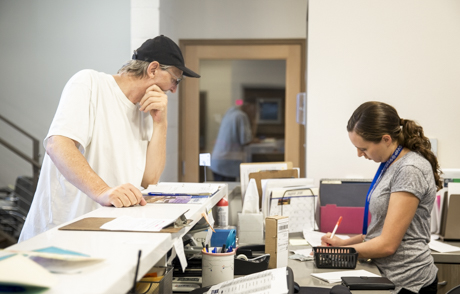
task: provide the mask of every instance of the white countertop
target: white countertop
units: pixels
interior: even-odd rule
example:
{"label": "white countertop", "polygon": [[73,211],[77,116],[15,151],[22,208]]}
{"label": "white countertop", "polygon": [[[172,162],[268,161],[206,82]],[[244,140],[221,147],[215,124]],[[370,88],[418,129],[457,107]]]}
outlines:
{"label": "white countertop", "polygon": [[148,204],[144,206],[139,206],[123,208],[102,207],[64,225],[71,223],[79,219],[90,217],[117,217],[123,215],[150,218],[163,218],[180,213],[189,209],[185,216],[193,221],[189,226],[174,234],[166,233],[109,232],[101,231],[67,231],[56,228],[52,229],[26,241],[9,247],[12,250],[34,250],[52,246],[87,254],[93,257],[103,257],[105,261],[87,268],[77,274],[55,274],[58,278],[58,284],[46,291],[39,293],[60,294],[123,293],[127,293],[133,284],[138,255],[138,251],[142,250],[141,262],[139,267],[138,280],[153,266],[162,259],[173,246],[174,242],[185,235],[201,218],[201,214],[212,207],[223,197],[227,194],[227,185],[223,186],[217,193],[203,204]]}

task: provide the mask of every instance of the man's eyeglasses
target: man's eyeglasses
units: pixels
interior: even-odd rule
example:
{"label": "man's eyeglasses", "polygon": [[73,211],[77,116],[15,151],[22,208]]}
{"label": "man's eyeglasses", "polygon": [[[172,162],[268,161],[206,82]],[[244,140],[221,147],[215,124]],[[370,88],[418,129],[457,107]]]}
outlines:
{"label": "man's eyeglasses", "polygon": [[168,69],[170,68],[162,68],[162,70],[164,70],[168,72],[173,78],[172,80],[174,84],[174,86],[176,86],[177,87],[183,78],[184,77],[177,77],[173,72]]}

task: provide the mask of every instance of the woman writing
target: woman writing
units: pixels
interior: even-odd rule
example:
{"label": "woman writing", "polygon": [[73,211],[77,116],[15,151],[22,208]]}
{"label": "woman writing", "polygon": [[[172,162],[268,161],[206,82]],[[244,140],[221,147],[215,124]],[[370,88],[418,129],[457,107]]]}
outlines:
{"label": "woman writing", "polygon": [[[428,245],[430,238],[430,217],[437,189],[442,189],[438,161],[430,149],[431,145],[428,138],[424,136],[423,128],[411,120],[401,119],[394,107],[380,102],[366,102],[357,108],[348,122],[347,129],[350,140],[357,149],[358,156],[381,163],[380,167],[369,190],[366,201],[365,217],[362,234],[345,240],[335,236],[331,239],[329,233],[322,237],[322,242],[335,246],[345,246],[355,248],[361,258],[372,258],[382,274],[391,280],[396,286],[394,293],[437,293],[437,269],[433,262]],[[367,209],[371,215],[371,221],[367,229]]]}

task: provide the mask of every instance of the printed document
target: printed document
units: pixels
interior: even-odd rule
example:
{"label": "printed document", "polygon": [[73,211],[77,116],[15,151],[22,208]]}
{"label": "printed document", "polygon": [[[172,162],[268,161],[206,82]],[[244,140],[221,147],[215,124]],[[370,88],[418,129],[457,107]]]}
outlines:
{"label": "printed document", "polygon": [[147,232],[152,231],[160,231],[165,227],[173,223],[178,218],[164,219],[138,218],[132,217],[124,215],[116,218],[111,221],[106,223],[100,227],[101,229],[123,231],[142,231]]}
{"label": "printed document", "polygon": [[285,267],[265,271],[245,276],[231,280],[212,286],[207,293],[208,294],[258,294],[287,294],[288,290],[286,274],[287,269]]}

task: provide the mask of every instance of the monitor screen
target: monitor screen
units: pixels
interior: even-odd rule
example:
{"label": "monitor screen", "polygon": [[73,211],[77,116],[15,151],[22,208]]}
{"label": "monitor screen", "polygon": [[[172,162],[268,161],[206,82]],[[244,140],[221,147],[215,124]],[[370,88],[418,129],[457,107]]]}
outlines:
{"label": "monitor screen", "polygon": [[282,114],[281,99],[277,98],[257,98],[257,104],[258,124],[282,124]]}

